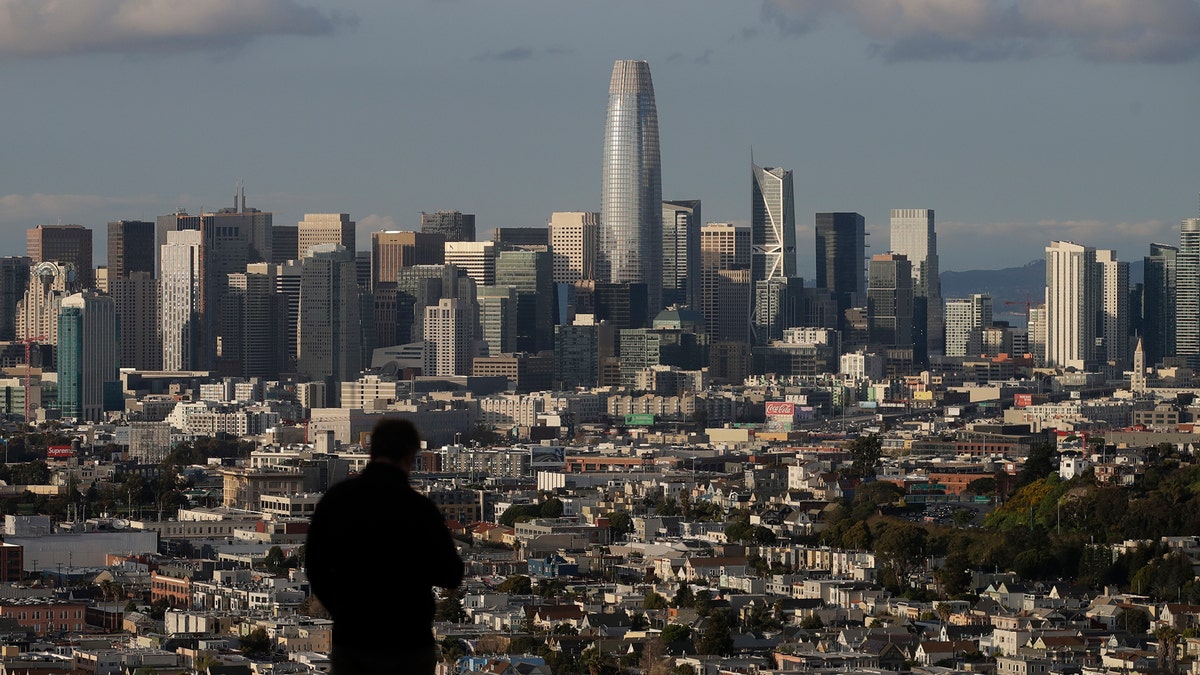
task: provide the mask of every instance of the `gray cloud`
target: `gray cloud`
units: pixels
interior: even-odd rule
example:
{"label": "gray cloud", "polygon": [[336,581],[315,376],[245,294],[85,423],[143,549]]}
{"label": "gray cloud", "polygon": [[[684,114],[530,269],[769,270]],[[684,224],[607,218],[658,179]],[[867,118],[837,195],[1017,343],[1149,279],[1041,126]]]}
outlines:
{"label": "gray cloud", "polygon": [[514,62],[531,60],[543,56],[559,56],[573,53],[572,49],[561,46],[553,46],[543,49],[538,49],[528,46],[520,46],[496,52],[486,52],[478,54],[472,57],[472,61]]}
{"label": "gray cloud", "polygon": [[50,57],[74,54],[194,51],[238,47],[265,35],[325,35],[353,21],[347,17],[301,4],[296,0],[86,0],[0,0],[0,55],[27,57]]}
{"label": "gray cloud", "polygon": [[764,0],[763,15],[787,34],[805,34],[830,21],[847,21],[872,41],[872,54],[891,61],[947,59],[992,60],[1028,57],[1067,50],[1093,62],[1179,62],[1200,58],[1200,2],[1193,0]]}

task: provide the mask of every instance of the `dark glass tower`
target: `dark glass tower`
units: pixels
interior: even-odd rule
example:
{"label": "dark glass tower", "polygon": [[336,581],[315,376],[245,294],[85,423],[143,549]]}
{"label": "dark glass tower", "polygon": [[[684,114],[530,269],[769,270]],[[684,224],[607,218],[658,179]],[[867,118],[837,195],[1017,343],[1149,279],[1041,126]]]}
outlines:
{"label": "dark glass tower", "polygon": [[835,212],[831,213],[817,213],[815,217],[815,243],[816,287],[830,291],[837,301],[838,327],[843,329],[845,322],[845,312],[848,308],[861,305],[866,290],[865,273],[865,220],[862,215],[852,212]]}

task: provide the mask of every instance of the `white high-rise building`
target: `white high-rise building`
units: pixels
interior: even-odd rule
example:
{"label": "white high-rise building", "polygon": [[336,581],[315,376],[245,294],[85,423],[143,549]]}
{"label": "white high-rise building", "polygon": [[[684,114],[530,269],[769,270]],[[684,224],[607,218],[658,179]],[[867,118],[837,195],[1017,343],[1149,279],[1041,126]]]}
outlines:
{"label": "white high-rise building", "polygon": [[927,355],[944,354],[945,331],[939,275],[940,271],[935,228],[935,213],[933,209],[892,209],[890,223],[890,247],[892,252],[903,255],[910,261],[912,269],[914,300],[914,341],[923,336]]}
{"label": "white high-rise building", "polygon": [[1177,257],[1176,278],[1175,342],[1176,346],[1176,355],[1188,359],[1189,366],[1195,367],[1200,366],[1200,218],[1190,218],[1182,221],[1180,245]]}
{"label": "white high-rise building", "polygon": [[598,212],[553,212],[549,224],[550,248],[553,254],[553,278],[556,283],[573,283],[584,280],[594,280],[598,245],[599,217]]}
{"label": "white high-rise building", "polygon": [[1100,296],[1098,338],[1102,339],[1102,346],[1096,355],[1097,360],[1109,363],[1121,371],[1129,369],[1131,356],[1129,330],[1129,284],[1130,262],[1117,260],[1115,250],[1097,250],[1096,256]]}
{"label": "white high-rise building", "polygon": [[201,230],[166,231],[166,242],[160,248],[159,286],[160,290],[160,322],[162,333],[162,369],[168,371],[183,371],[199,369],[204,350],[200,321],[202,290],[202,262],[201,257],[203,238]]}
{"label": "white high-rise building", "polygon": [[436,305],[425,307],[423,324],[425,353],[423,374],[437,376],[462,376],[471,374],[475,354],[475,332],[476,316],[475,303],[465,299],[455,298],[441,298]]}
{"label": "white high-rise building", "polygon": [[945,356],[977,356],[982,354],[982,335],[984,330],[991,326],[993,318],[993,303],[990,295],[980,294],[973,294],[966,298],[947,300],[945,312],[946,338]]}
{"label": "white high-rise building", "polygon": [[1067,241],[1053,241],[1046,249],[1046,365],[1061,368],[1073,367],[1079,370],[1086,370],[1096,364],[1096,319],[1101,296],[1095,249]]}
{"label": "white high-rise building", "polygon": [[498,251],[494,241],[447,241],[444,245],[444,264],[452,264],[466,272],[467,276],[474,280],[477,286],[491,286],[496,284],[496,266]]}
{"label": "white high-rise building", "polygon": [[298,244],[297,259],[303,258],[309,249],[315,246],[325,244],[339,244],[352,252],[356,251],[356,223],[350,219],[348,214],[342,213],[325,213],[323,214],[305,214],[303,219],[298,224]]}

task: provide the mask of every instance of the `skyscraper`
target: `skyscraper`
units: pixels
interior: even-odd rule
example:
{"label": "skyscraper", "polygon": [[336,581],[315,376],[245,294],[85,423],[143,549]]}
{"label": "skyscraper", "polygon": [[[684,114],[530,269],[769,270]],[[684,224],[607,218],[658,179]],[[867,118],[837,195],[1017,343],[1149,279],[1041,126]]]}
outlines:
{"label": "skyscraper", "polygon": [[553,254],[554,281],[558,283],[574,283],[584,280],[594,280],[598,243],[599,214],[595,212],[556,212],[551,215],[549,226],[550,247]]}
{"label": "skyscraper", "polygon": [[31,259],[25,256],[6,256],[0,258],[0,341],[10,341],[16,338],[16,320],[18,304],[24,296],[30,280]]}
{"label": "skyscraper", "polygon": [[865,220],[861,214],[850,212],[835,212],[831,213],[817,213],[815,217],[815,240],[816,288],[830,291],[836,299],[838,310],[838,327],[843,328],[845,324],[845,310],[865,302]]}
{"label": "skyscraper", "polygon": [[335,242],[312,246],[302,258],[297,373],[312,380],[326,383],[327,399],[337,401],[340,382],[356,379],[361,368],[361,307],[353,252]]}
{"label": "skyscraper", "polygon": [[1082,371],[1095,365],[1096,359],[1097,316],[1101,298],[1095,249],[1066,241],[1053,241],[1046,248],[1046,365],[1056,367],[1074,367]]}
{"label": "skyscraper", "polygon": [[120,399],[118,368],[117,323],[115,308],[112,298],[89,291],[67,296],[62,301],[59,322],[58,364],[59,368],[59,399],[64,417],[84,421],[98,421],[103,419],[107,392],[115,395],[114,406]]}
{"label": "skyscraper", "polygon": [[645,283],[649,310],[654,315],[662,306],[662,226],[661,169],[658,122],[654,92],[648,63],[644,61],[622,60],[615,63],[610,82],[608,108],[604,132],[600,227],[597,280],[614,284]]}
{"label": "skyscraper", "polygon": [[928,356],[944,353],[944,312],[940,289],[939,265],[935,228],[935,212],[931,209],[891,209],[890,246],[892,252],[905,256],[910,261],[913,280],[914,306],[914,357],[918,363],[926,363]]}
{"label": "skyscraper", "polygon": [[737,227],[727,223],[708,223],[701,228],[701,298],[700,309],[705,321],[710,343],[729,341],[747,343],[749,338],[750,302],[751,291],[750,286],[751,233],[749,228]]}
{"label": "skyscraper", "polygon": [[1097,282],[1100,293],[1097,327],[1097,338],[1101,340],[1096,357],[1097,361],[1113,365],[1119,372],[1130,368],[1131,352],[1129,333],[1129,262],[1117,260],[1114,250],[1096,250]]}
{"label": "skyscraper", "polygon": [[465,271],[467,275],[475,281],[477,286],[490,285],[496,285],[497,261],[501,248],[494,241],[447,241],[444,245],[444,263],[451,264]]}
{"label": "skyscraper", "polygon": [[349,215],[344,213],[324,213],[322,214],[305,214],[303,219],[298,224],[298,243],[297,260],[305,257],[309,249],[314,246],[326,244],[335,244],[343,246],[353,254],[356,250],[356,223],[350,220]]}
{"label": "skyscraper", "polygon": [[423,374],[429,376],[445,376],[470,375],[475,354],[475,303],[465,299],[455,298],[441,298],[436,304],[424,308],[424,365]]}
{"label": "skyscraper", "polygon": [[1187,359],[1189,366],[1194,367],[1200,366],[1200,218],[1190,218],[1182,221],[1180,245],[1177,258],[1176,281],[1176,355]]}
{"label": "skyscraper", "polygon": [[751,283],[773,278],[796,276],[796,253],[794,203],[792,173],[789,169],[761,167],[752,163],[751,258]]}
{"label": "skyscraper", "polygon": [[684,305],[699,311],[700,305],[700,230],[703,224],[700,199],[680,201],[664,201],[662,208],[663,236],[663,302],[665,306]]}
{"label": "skyscraper", "polygon": [[903,255],[892,253],[874,255],[868,265],[867,305],[870,343],[879,347],[906,350],[914,347],[914,294],[912,268],[911,262]]}
{"label": "skyscraper", "polygon": [[1178,247],[1153,242],[1150,246],[1150,255],[1144,258],[1144,290],[1142,343],[1146,362],[1153,365],[1160,363],[1165,356],[1173,356],[1176,352],[1176,295]]}
{"label": "skyscraper", "polygon": [[201,325],[202,297],[202,233],[197,230],[167,231],[164,244],[160,248],[160,267],[158,276],[160,284],[160,323],[162,339],[161,369],[169,371],[201,370],[203,350]]}
{"label": "skyscraper", "polygon": [[155,223],[147,221],[122,221],[108,222],[107,231],[107,247],[109,284],[115,279],[127,278],[132,272],[145,272],[153,275],[155,271]]}
{"label": "skyscraper", "polygon": [[159,281],[151,273],[144,271],[133,271],[124,277],[110,279],[109,288],[117,312],[121,367],[134,368],[140,370],[162,370],[162,337],[160,323],[161,319],[159,305],[160,294]]}
{"label": "skyscraper", "polygon": [[94,287],[93,248],[92,230],[81,225],[41,225],[27,230],[27,254],[35,264],[44,261],[70,264],[69,274],[74,274],[74,279],[69,281],[77,288],[90,288]]}
{"label": "skyscraper", "polygon": [[982,341],[983,332],[993,324],[993,302],[991,296],[984,294],[973,294],[966,298],[947,300],[945,306],[946,340],[945,355],[954,357],[977,356],[984,353]]}
{"label": "skyscraper", "polygon": [[439,265],[443,263],[445,238],[443,234],[406,231],[377,231],[371,233],[371,250],[372,290],[377,290],[382,286],[395,285],[399,269],[416,265]]}
{"label": "skyscraper", "polygon": [[495,285],[512,287],[515,292],[515,306],[517,330],[516,350],[533,353],[553,349],[553,327],[554,297],[552,263],[550,252],[527,250],[501,251],[496,264]]}
{"label": "skyscraper", "polygon": [[461,242],[476,241],[475,215],[451,210],[440,210],[433,213],[422,212],[420,232],[425,233],[434,233],[443,235],[446,241],[456,241]]}

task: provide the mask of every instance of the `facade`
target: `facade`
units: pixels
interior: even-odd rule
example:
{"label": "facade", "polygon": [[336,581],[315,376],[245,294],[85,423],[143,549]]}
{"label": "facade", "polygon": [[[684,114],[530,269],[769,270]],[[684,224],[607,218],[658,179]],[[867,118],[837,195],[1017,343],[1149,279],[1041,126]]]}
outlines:
{"label": "facade", "polygon": [[271,227],[272,235],[272,247],[269,261],[273,264],[280,264],[297,259],[297,254],[299,247],[299,230],[297,226],[285,225],[275,225]]}
{"label": "facade", "polygon": [[868,266],[868,278],[867,299],[869,343],[880,348],[912,349],[914,342],[914,295],[912,265],[904,255],[889,253],[873,256]]}
{"label": "facade", "polygon": [[554,382],[557,389],[570,390],[581,387],[593,387],[597,385],[598,369],[598,334],[600,326],[573,324],[555,326],[555,373]]}
{"label": "facade", "polygon": [[24,339],[33,340],[43,344],[57,344],[58,319],[61,300],[77,286],[70,281],[73,274],[70,266],[44,261],[34,265],[29,273],[29,282],[23,298],[17,305],[15,332],[17,340]]}
{"label": "facade", "polygon": [[452,264],[465,271],[468,277],[472,278],[477,286],[492,285],[496,284],[496,267],[499,250],[496,243],[491,241],[446,241],[444,245],[444,263]]}
{"label": "facade", "polygon": [[839,330],[844,327],[846,310],[861,305],[865,300],[866,283],[865,266],[865,220],[861,214],[850,212],[833,212],[829,213],[817,213],[815,217],[815,239],[816,287],[830,291],[837,301]]}
{"label": "facade", "polygon": [[27,230],[27,255],[35,264],[43,261],[63,263],[67,263],[73,268],[75,277],[74,282],[78,288],[93,288],[95,281],[93,263],[93,235],[92,230],[81,225],[40,225]]}
{"label": "facade", "polygon": [[247,272],[229,275],[229,312],[237,324],[228,331],[222,346],[222,358],[236,363],[236,371],[244,377],[275,378],[288,367],[287,351],[278,347],[289,342],[287,323],[287,299],[278,293],[274,276],[275,266],[267,263],[256,263],[247,266]]}
{"label": "facade", "polygon": [[1150,246],[1150,255],[1144,258],[1144,281],[1142,338],[1145,360],[1152,365],[1161,363],[1163,358],[1176,354],[1176,299],[1178,247],[1153,242]]}
{"label": "facade", "polygon": [[64,417],[84,421],[102,421],[107,407],[116,407],[116,401],[106,407],[106,392],[119,393],[117,329],[117,320],[113,298],[85,291],[67,297],[62,301],[59,325],[58,365],[59,369],[59,401]]}
{"label": "facade", "polygon": [[533,248],[539,250],[544,250],[550,246],[548,228],[542,227],[497,227],[493,232],[493,240],[500,249],[509,248]]}
{"label": "facade", "polygon": [[681,305],[700,310],[700,230],[704,223],[702,216],[700,199],[680,201],[664,201],[662,208],[663,238],[663,307]]}
{"label": "facade", "polygon": [[424,308],[424,334],[425,350],[423,374],[429,376],[454,376],[471,375],[475,353],[475,303],[466,299],[454,298],[440,298],[436,304]]}
{"label": "facade", "polygon": [[1100,301],[1100,289],[1095,249],[1066,241],[1053,241],[1046,249],[1047,280],[1046,287],[1046,365],[1056,367],[1074,367],[1080,370],[1085,370],[1095,365],[1096,359],[1095,343],[1097,336],[1096,320]]}
{"label": "facade", "polygon": [[320,245],[334,244],[342,246],[352,252],[356,252],[356,225],[347,214],[325,213],[327,214],[305,214],[303,219],[298,224],[298,247],[296,255],[296,259],[303,259],[312,247]]}
{"label": "facade", "polygon": [[708,223],[701,228],[701,300],[700,307],[711,343],[722,341],[736,341],[747,342],[749,338],[751,233],[750,228],[733,226],[727,223]]}
{"label": "facade", "polygon": [[915,358],[923,364],[929,356],[944,354],[944,332],[943,305],[940,288],[940,272],[935,229],[935,212],[931,209],[891,209],[890,246],[893,252],[907,257],[912,267],[914,302],[914,342]]}
{"label": "facade", "polygon": [[656,313],[662,306],[662,226],[661,167],[658,120],[654,92],[648,62],[623,60],[615,62],[610,82],[608,109],[604,131],[601,202],[597,280],[614,284],[645,284],[650,313]]}
{"label": "facade", "polygon": [[372,291],[382,285],[395,285],[398,271],[403,268],[418,265],[435,265],[444,263],[444,247],[446,240],[443,234],[406,231],[379,231],[371,233],[371,249]]}
{"label": "facade", "polygon": [[781,277],[796,277],[795,217],[792,174],[791,170],[781,168],[761,167],[752,163],[751,256],[750,266],[752,282]]}
{"label": "facade", "polygon": [[1190,218],[1182,221],[1180,245],[1177,258],[1176,279],[1176,355],[1186,359],[1190,368],[1200,366],[1200,218]]}
{"label": "facade", "polygon": [[481,356],[493,356],[517,351],[518,326],[517,321],[517,291],[511,286],[484,286],[477,288],[477,301],[479,309],[479,321],[481,333]]}
{"label": "facade", "polygon": [[599,230],[599,212],[553,212],[548,226],[550,246],[553,256],[553,274],[555,283],[574,283],[585,280],[595,280]]}
{"label": "facade", "polygon": [[142,370],[162,370],[162,334],[160,324],[160,304],[159,281],[150,273],[143,271],[132,271],[127,276],[109,279],[109,291],[114,301],[118,320],[118,333],[120,340],[120,366]]}
{"label": "facade", "polygon": [[554,307],[554,293],[552,259],[550,252],[530,250],[510,250],[500,252],[496,265],[495,285],[511,287],[515,292],[515,304],[517,335],[516,351],[535,353],[553,348]]}
{"label": "facade", "polygon": [[147,221],[122,221],[108,222],[107,229],[107,264],[109,283],[116,279],[126,278],[133,272],[143,272],[151,275],[155,274],[155,223]]}
{"label": "facade", "polygon": [[417,265],[400,269],[397,274],[397,284],[395,300],[395,344],[405,344],[422,340],[425,308],[438,303],[441,298],[460,298],[475,303],[477,285],[455,265],[440,264],[436,265]]}
{"label": "facade", "polygon": [[161,368],[171,371],[202,370],[202,338],[200,322],[201,304],[201,232],[192,230],[184,231],[167,231],[165,244],[160,249],[160,323],[162,339]]}
{"label": "facade", "polygon": [[452,210],[440,210],[433,213],[421,212],[421,232],[441,234],[446,242],[461,242],[476,241],[475,215]]}
{"label": "facade", "polygon": [[338,244],[324,244],[311,247],[303,259],[300,282],[300,306],[297,369],[298,374],[314,381],[326,382],[326,392],[337,393],[337,382],[356,379],[362,366],[361,308],[353,252]]}
{"label": "facade", "polygon": [[1099,316],[1097,323],[1097,338],[1102,340],[1102,346],[1098,346],[1097,360],[1111,365],[1120,371],[1128,369],[1131,361],[1129,295],[1129,262],[1117,260],[1115,252],[1111,250],[1097,250],[1096,255],[1098,285],[1100,293]]}
{"label": "facade", "polygon": [[980,294],[973,294],[967,298],[946,300],[945,318],[946,330],[946,356],[977,356],[984,353],[982,340],[984,331],[993,325],[993,303],[990,295]]}
{"label": "facade", "polygon": [[0,341],[10,341],[16,338],[17,304],[22,300],[29,285],[32,260],[26,256],[5,256],[0,258]]}

